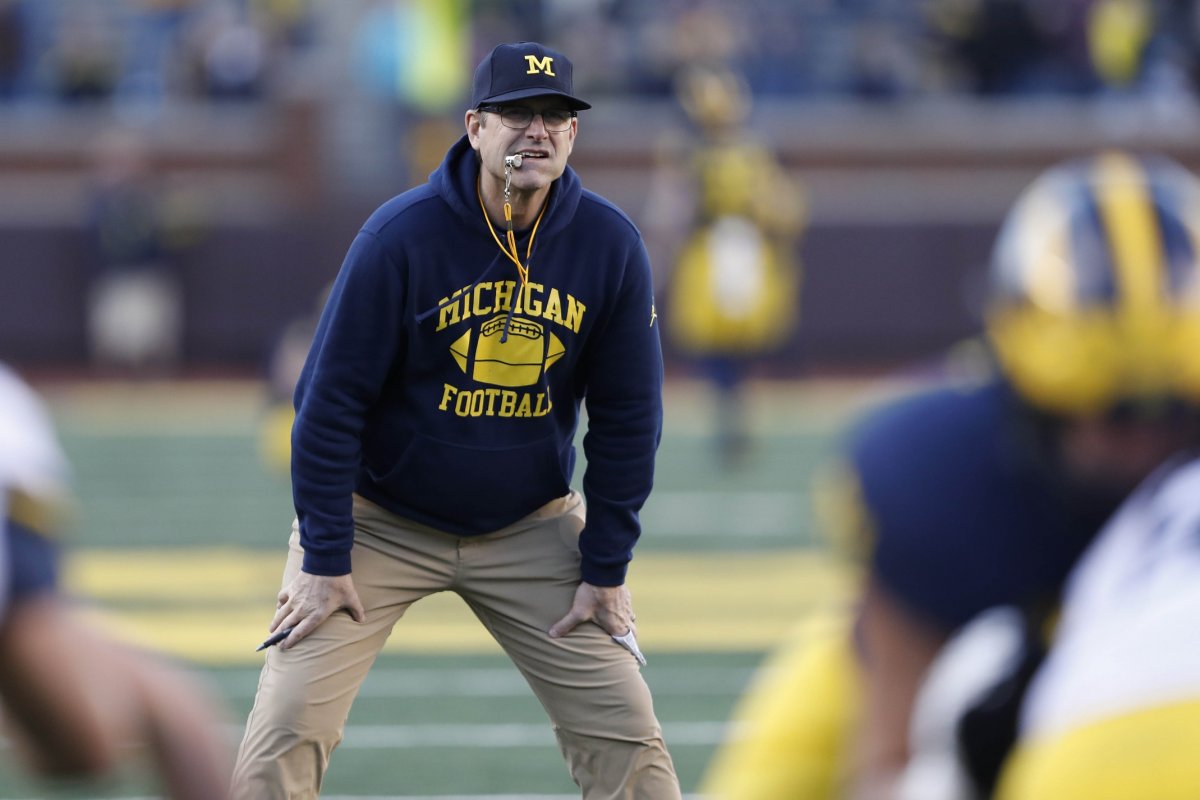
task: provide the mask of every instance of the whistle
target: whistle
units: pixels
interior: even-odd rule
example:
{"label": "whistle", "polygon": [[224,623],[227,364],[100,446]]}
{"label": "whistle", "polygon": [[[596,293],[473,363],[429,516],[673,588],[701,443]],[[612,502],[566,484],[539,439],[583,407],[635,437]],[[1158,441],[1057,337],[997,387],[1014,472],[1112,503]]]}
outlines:
{"label": "whistle", "polygon": [[523,161],[523,157],[520,153],[515,155],[507,156],[505,158],[505,165],[514,168],[520,168]]}

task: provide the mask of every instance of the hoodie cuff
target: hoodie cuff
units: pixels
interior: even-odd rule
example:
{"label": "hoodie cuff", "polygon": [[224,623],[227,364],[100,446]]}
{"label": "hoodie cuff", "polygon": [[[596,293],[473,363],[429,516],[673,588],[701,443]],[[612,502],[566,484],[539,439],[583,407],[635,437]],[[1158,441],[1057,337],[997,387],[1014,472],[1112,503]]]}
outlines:
{"label": "hoodie cuff", "polygon": [[616,564],[596,564],[584,559],[581,564],[581,577],[584,582],[596,586],[610,587],[624,585],[628,566],[628,562]]}
{"label": "hoodie cuff", "polygon": [[309,574],[321,576],[338,576],[351,573],[351,553],[322,554],[305,551],[302,564],[302,571]]}

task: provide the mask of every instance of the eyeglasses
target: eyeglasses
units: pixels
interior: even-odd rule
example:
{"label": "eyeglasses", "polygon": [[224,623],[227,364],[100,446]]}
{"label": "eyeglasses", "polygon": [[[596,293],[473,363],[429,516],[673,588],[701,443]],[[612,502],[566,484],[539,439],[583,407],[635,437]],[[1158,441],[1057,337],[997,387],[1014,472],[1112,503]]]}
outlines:
{"label": "eyeglasses", "polygon": [[546,130],[552,132],[563,132],[570,128],[571,120],[577,117],[577,111],[560,108],[551,108],[545,109],[540,112],[528,107],[517,105],[480,105],[479,110],[498,114],[503,125],[513,129],[524,130],[532,123],[534,116],[541,116]]}

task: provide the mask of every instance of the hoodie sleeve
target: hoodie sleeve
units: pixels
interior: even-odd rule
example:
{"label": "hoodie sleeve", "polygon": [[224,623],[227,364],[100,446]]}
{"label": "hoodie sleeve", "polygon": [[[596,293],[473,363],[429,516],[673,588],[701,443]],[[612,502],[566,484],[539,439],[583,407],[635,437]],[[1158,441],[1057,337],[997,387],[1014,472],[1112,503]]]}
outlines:
{"label": "hoodie sleeve", "polygon": [[663,369],[659,327],[656,317],[649,259],[640,238],[634,238],[611,314],[595,334],[587,369],[586,405],[589,425],[583,444],[587,464],[583,484],[588,506],[586,526],[580,538],[582,580],[597,586],[622,585],[640,530],[639,512],[652,488],[656,451],[661,437]]}
{"label": "hoodie sleeve", "polygon": [[339,575],[351,572],[350,554],[353,543],[352,497],[362,456],[361,435],[367,413],[376,401],[401,349],[405,297],[400,271],[372,232],[362,231],[352,243],[323,312],[295,394],[296,418],[292,434],[292,472],[293,494],[304,552],[303,571],[318,575]]}

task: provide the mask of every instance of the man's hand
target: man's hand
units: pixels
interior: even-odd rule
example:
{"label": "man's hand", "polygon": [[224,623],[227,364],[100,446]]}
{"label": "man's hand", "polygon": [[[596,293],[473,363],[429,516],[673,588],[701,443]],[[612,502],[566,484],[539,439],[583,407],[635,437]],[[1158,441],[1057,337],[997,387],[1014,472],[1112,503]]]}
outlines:
{"label": "man's hand", "polygon": [[631,596],[627,586],[603,587],[582,582],[576,590],[572,607],[568,613],[550,628],[549,635],[553,638],[558,638],[568,633],[580,624],[587,621],[593,621],[606,631],[610,636],[622,636],[635,630]]}
{"label": "man's hand", "polygon": [[333,613],[340,609],[346,609],[355,621],[361,623],[365,621],[365,612],[359,599],[350,574],[338,576],[319,576],[301,572],[279,593],[277,610],[269,628],[270,633],[289,627],[295,628],[279,646],[283,650],[289,649],[313,631]]}

